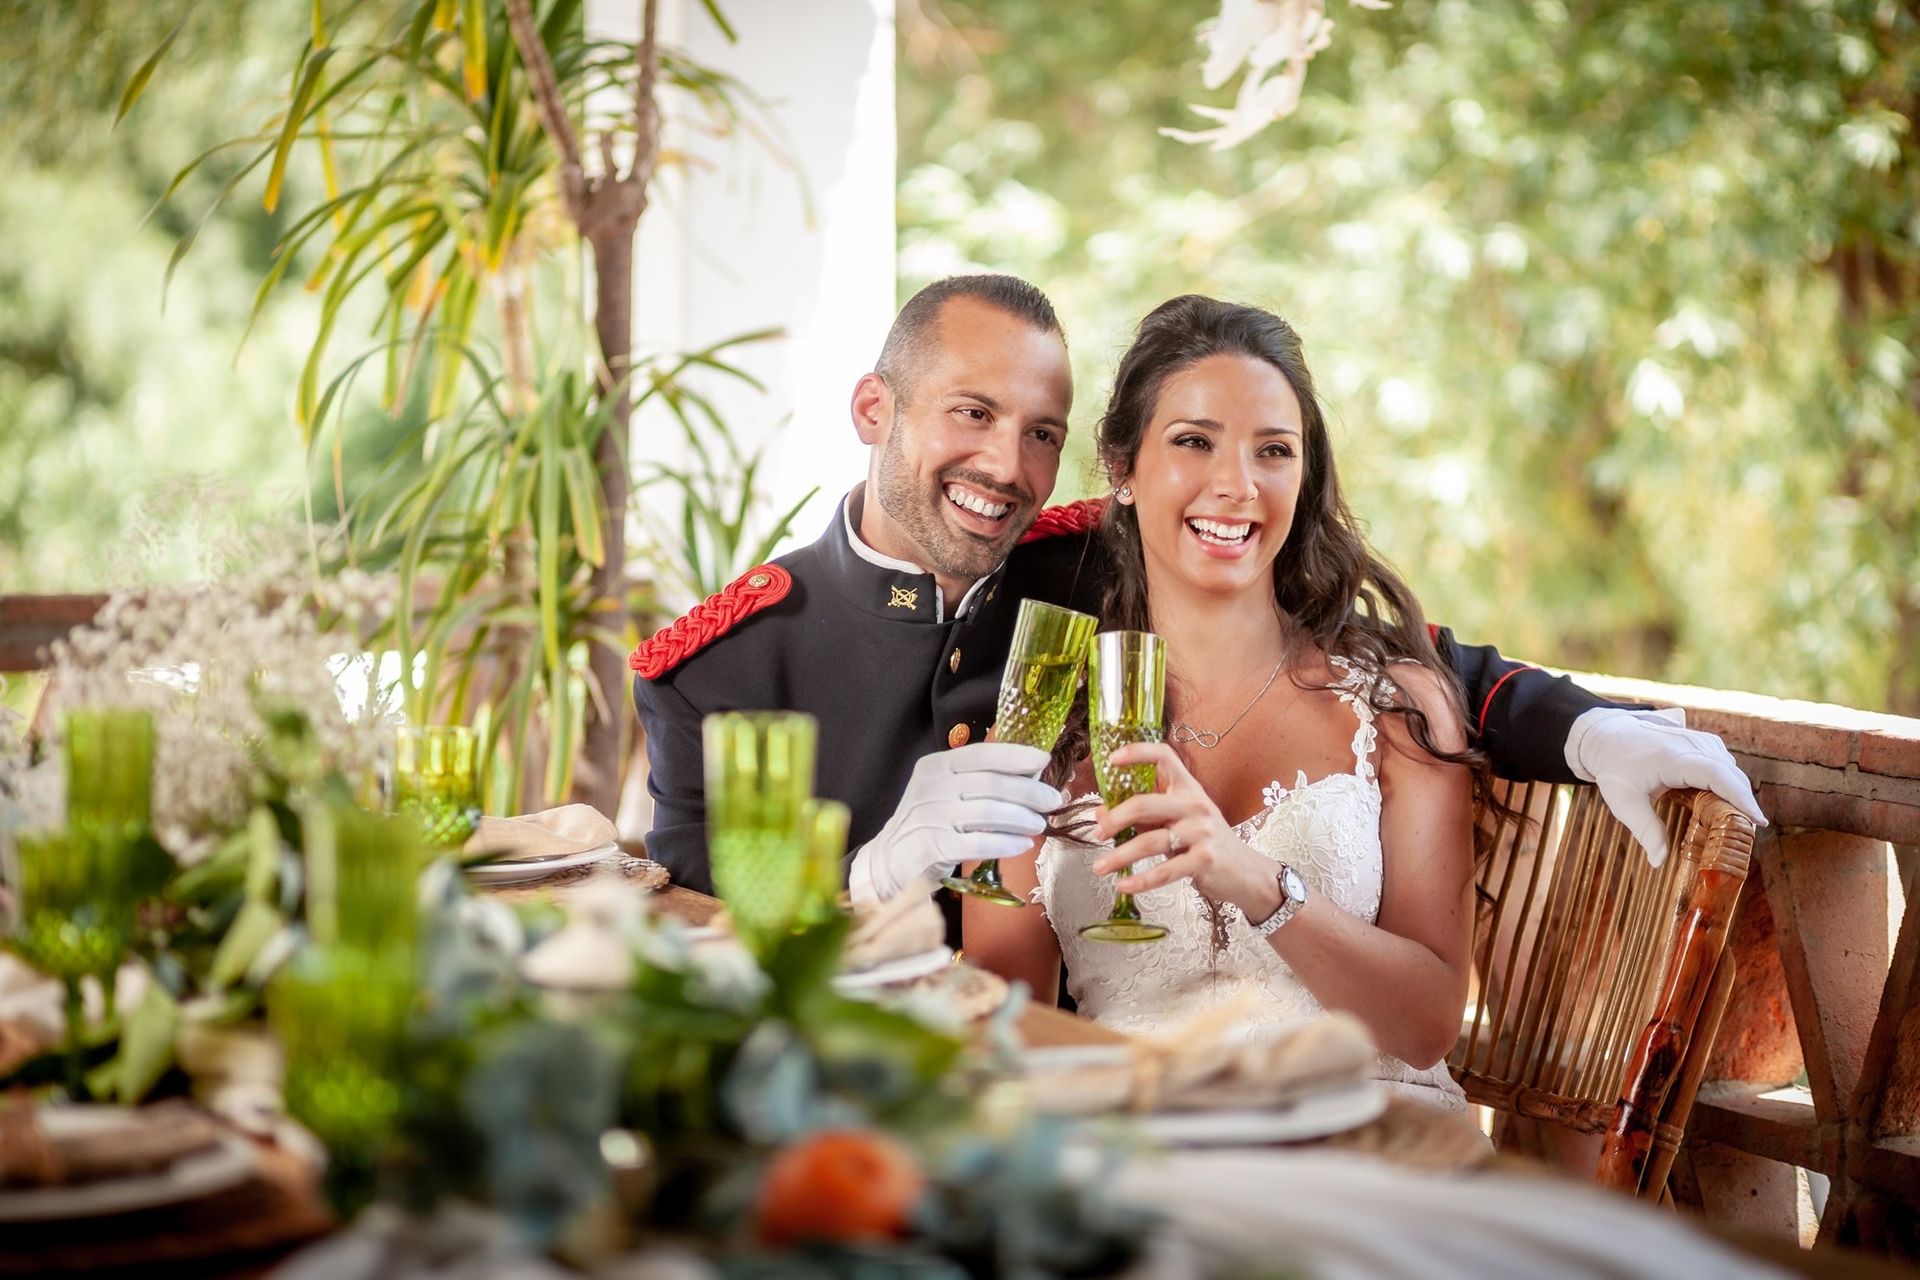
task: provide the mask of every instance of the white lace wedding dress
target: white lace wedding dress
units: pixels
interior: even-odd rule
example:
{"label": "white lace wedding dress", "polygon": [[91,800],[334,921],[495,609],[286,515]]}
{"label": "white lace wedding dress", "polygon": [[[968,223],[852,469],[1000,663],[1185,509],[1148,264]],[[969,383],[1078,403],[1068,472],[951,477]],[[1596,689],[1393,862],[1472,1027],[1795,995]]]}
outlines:
{"label": "white lace wedding dress", "polygon": [[[1200,1012],[1253,994],[1262,1020],[1248,1025],[1250,1035],[1264,1023],[1324,1016],[1325,1010],[1266,941],[1252,932],[1230,904],[1214,909],[1187,880],[1136,895],[1143,918],[1168,926],[1169,936],[1155,943],[1119,944],[1083,940],[1077,928],[1109,914],[1115,878],[1092,875],[1090,864],[1107,846],[1050,837],[1038,857],[1035,900],[1044,907],[1059,939],[1070,991],[1083,1015],[1127,1033],[1155,1033],[1176,1027]],[[1293,866],[1316,894],[1369,923],[1376,921],[1382,898],[1381,792],[1374,763],[1376,744],[1374,713],[1363,693],[1372,677],[1338,657],[1330,659],[1343,673],[1335,690],[1359,721],[1353,741],[1355,772],[1334,774],[1311,783],[1299,772],[1291,789],[1274,780],[1262,792],[1266,808],[1235,828],[1241,839],[1264,856]],[[1443,1064],[1422,1071],[1383,1053],[1377,1075],[1395,1091],[1447,1109],[1465,1110],[1465,1098]],[[1157,856],[1140,863],[1141,870],[1162,861]]]}

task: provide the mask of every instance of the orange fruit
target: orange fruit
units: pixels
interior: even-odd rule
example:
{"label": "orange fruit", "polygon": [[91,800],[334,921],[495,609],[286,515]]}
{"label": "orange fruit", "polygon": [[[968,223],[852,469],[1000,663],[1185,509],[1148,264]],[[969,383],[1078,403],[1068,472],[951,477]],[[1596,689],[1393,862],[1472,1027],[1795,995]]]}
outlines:
{"label": "orange fruit", "polygon": [[782,1245],[811,1240],[848,1243],[883,1241],[905,1235],[914,1209],[926,1189],[926,1179],[913,1155],[895,1140],[875,1131],[841,1130],[816,1133],[784,1147],[772,1160],[761,1186],[756,1216],[758,1235],[768,1243]]}

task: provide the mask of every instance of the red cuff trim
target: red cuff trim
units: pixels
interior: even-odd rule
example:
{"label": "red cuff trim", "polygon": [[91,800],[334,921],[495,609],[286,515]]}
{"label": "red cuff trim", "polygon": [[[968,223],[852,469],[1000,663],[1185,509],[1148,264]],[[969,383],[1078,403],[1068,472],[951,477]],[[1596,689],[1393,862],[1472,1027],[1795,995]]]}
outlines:
{"label": "red cuff trim", "polygon": [[1480,710],[1475,735],[1484,735],[1485,723],[1495,695],[1506,682],[1522,672],[1537,669],[1530,666],[1522,665],[1502,676],[1489,691]]}
{"label": "red cuff trim", "polygon": [[1038,515],[1033,524],[1020,540],[1022,544],[1051,536],[1072,533],[1083,533],[1093,529],[1098,524],[1106,504],[1106,498],[1089,498],[1074,503],[1045,508]]}
{"label": "red cuff trim", "polygon": [[627,665],[643,679],[655,680],[728,631],[745,618],[784,599],[793,584],[790,573],[777,564],[765,564],[753,568],[640,645],[629,658]]}

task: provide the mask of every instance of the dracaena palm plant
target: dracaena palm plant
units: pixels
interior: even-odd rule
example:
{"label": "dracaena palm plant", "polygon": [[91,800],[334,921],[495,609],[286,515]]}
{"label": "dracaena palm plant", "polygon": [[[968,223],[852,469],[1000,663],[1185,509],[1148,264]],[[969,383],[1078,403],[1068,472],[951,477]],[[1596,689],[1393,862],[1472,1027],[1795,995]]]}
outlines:
{"label": "dracaena palm plant", "polygon": [[[721,346],[673,359],[636,360],[631,352],[632,244],[656,168],[673,160],[659,145],[663,103],[699,130],[772,136],[771,118],[744,85],[656,41],[656,0],[643,0],[638,45],[590,38],[579,0],[312,0],[309,32],[292,62],[286,99],[258,130],[211,147],[177,174],[167,197],[197,168],[237,150],[242,160],[213,205],[175,247],[176,264],[226,197],[264,165],[263,202],[272,211],[288,193],[296,157],[318,173],[320,190],[292,217],[259,288],[254,311],[290,277],[321,296],[319,326],[295,393],[295,420],[316,472],[330,478],[345,535],[329,543],[336,561],[397,570],[405,590],[385,641],[396,648],[408,714],[476,721],[485,730],[494,806],[517,807],[573,796],[613,811],[624,763],[623,656],[632,640],[625,534],[632,483],[624,446],[633,409],[656,395],[683,417],[685,372],[737,376]],[[402,426],[372,475],[349,474],[346,422],[364,398],[363,377]],[[127,83],[119,113],[133,109],[180,30],[178,26]],[[582,242],[589,248],[595,283],[591,340],[581,299]],[[346,358],[334,354],[340,331],[366,325],[373,345]],[[597,141],[597,161],[582,156],[582,134]],[[708,1],[707,13],[731,39],[724,15]]]}

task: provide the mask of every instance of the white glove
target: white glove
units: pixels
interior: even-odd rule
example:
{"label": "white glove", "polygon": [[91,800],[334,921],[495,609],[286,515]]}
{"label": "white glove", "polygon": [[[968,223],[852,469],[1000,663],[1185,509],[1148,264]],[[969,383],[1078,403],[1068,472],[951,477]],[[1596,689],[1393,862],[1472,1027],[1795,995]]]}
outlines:
{"label": "white glove", "polygon": [[1607,807],[1630,830],[1654,868],[1662,866],[1669,850],[1664,824],[1654,811],[1654,803],[1666,789],[1697,788],[1711,790],[1761,826],[1767,825],[1748,780],[1717,735],[1686,729],[1663,712],[1638,712],[1620,708],[1594,708],[1575,720],[1565,747],[1566,762],[1578,777],[1596,784]]}
{"label": "white glove", "polygon": [[918,761],[897,809],[881,831],[857,851],[849,871],[849,890],[854,901],[881,901],[894,897],[927,872],[943,876],[958,862],[1015,856],[1026,852],[1046,827],[1047,815],[1061,804],[1060,792],[1036,779],[1048,760],[1048,753],[1034,747],[1010,743],[984,742],[927,755]]}

